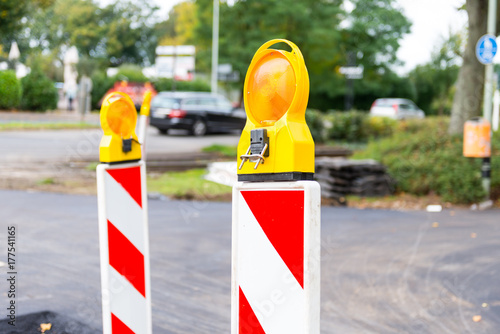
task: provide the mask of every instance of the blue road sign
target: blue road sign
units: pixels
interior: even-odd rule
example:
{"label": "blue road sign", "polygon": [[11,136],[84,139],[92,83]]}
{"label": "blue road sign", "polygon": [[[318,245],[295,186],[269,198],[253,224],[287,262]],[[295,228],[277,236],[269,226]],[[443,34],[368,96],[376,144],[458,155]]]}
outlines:
{"label": "blue road sign", "polygon": [[486,34],[481,37],[478,41],[476,45],[476,56],[479,62],[483,64],[491,64],[493,61],[493,59],[497,52],[497,46],[496,37],[492,35]]}

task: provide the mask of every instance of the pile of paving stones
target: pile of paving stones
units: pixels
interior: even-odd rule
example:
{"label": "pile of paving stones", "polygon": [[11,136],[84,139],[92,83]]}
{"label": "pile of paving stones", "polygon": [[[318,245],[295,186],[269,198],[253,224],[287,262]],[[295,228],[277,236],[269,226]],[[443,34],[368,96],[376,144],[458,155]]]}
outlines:
{"label": "pile of paving stones", "polygon": [[345,204],[345,195],[356,195],[362,197],[373,197],[390,195],[394,192],[395,186],[395,182],[387,173],[385,166],[373,160],[355,160],[340,158],[318,158],[316,161],[316,168],[315,179],[320,183],[321,187],[322,197],[330,198],[336,200],[341,204]]}

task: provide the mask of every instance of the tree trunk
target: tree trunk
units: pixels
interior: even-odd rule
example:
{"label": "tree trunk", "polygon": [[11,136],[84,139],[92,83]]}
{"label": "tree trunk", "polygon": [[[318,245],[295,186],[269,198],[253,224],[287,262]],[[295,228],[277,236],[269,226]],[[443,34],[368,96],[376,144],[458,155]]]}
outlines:
{"label": "tree trunk", "polygon": [[481,110],[483,97],[485,69],[484,65],[477,60],[475,53],[476,44],[480,37],[486,33],[487,27],[487,16],[488,0],[466,0],[466,6],[469,26],[467,43],[463,58],[463,63],[460,70],[457,83],[457,88],[453,102],[449,132],[451,134],[458,134],[463,132],[463,126],[466,120],[481,114]]}

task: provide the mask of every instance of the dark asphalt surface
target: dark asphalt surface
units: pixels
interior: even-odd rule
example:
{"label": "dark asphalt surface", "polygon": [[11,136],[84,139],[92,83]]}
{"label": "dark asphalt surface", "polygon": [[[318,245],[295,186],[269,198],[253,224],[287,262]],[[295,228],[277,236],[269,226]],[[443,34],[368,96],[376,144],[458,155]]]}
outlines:
{"label": "dark asphalt surface", "polygon": [[[102,135],[102,129],[83,129],[81,130],[55,130],[33,131],[6,131],[0,132],[0,142],[5,143],[0,148],[0,164],[18,162],[26,163],[31,162],[53,162],[98,161],[99,145]],[[189,136],[180,131],[173,135],[160,135],[156,128],[148,127],[146,144],[149,155],[166,155],[176,153],[200,152],[202,148],[216,144],[236,146],[240,136],[236,134],[212,134],[202,137]]]}
{"label": "dark asphalt surface", "polygon": [[[324,207],[322,211],[322,266],[321,333],[500,333],[500,210],[474,212],[461,210],[438,213],[385,211]],[[33,312],[50,311],[94,328],[100,333],[101,321],[97,205],[96,197],[10,191],[0,191],[1,214],[0,227],[0,261],[6,262],[6,230],[10,224],[18,227],[18,281],[17,316],[25,315]],[[154,333],[230,333],[231,203],[223,203],[150,200],[150,235],[153,315]],[[0,268],[0,309],[5,314],[7,305],[6,266]],[[473,322],[474,315],[481,315],[481,321]]]}

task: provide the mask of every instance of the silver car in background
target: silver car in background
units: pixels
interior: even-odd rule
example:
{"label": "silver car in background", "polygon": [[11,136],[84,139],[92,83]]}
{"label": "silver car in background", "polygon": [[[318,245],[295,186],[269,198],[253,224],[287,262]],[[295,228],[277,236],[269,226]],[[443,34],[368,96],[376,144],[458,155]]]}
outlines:
{"label": "silver car in background", "polygon": [[425,117],[425,113],[413,102],[411,100],[398,98],[381,98],[374,101],[370,109],[370,116],[374,116],[387,117],[394,119],[422,119]]}

